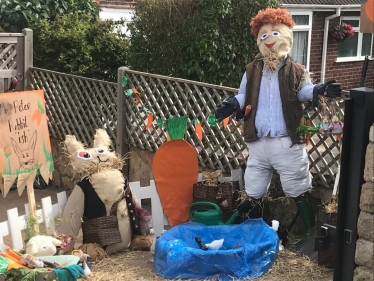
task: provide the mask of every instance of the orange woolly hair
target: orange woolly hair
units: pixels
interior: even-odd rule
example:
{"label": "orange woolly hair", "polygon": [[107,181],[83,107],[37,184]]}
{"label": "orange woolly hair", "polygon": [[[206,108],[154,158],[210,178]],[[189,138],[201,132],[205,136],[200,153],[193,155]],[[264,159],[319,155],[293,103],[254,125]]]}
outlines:
{"label": "orange woolly hair", "polygon": [[268,8],[263,11],[259,11],[257,15],[252,19],[250,24],[251,28],[251,32],[254,37],[257,38],[259,30],[263,25],[270,24],[274,25],[280,23],[284,24],[290,28],[292,28],[295,24],[290,13],[285,9],[276,8],[278,9],[276,9],[272,8]]}

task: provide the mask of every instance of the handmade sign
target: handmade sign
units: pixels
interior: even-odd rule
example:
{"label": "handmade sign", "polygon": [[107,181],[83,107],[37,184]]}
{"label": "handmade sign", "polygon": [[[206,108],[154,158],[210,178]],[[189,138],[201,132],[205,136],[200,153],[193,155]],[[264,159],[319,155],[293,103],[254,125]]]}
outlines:
{"label": "handmade sign", "polygon": [[36,90],[34,91],[28,91],[12,92],[0,94],[0,178],[4,178],[4,183],[0,186],[3,196],[5,197],[16,180],[17,184],[18,194],[21,195],[26,186],[31,193],[36,175],[40,173],[46,183],[48,183],[53,171],[53,163],[49,135],[45,107],[44,94],[43,90]]}
{"label": "handmade sign", "polygon": [[374,33],[374,0],[361,0],[361,5],[360,24],[360,32],[363,33]]}
{"label": "handmade sign", "polygon": [[157,189],[164,212],[171,226],[182,224],[189,220],[189,208],[193,201],[193,185],[197,182],[198,172],[198,159],[196,151],[184,138],[187,128],[188,115],[181,117],[174,117],[166,120],[166,128],[170,141],[163,144],[155,153],[152,168]]}

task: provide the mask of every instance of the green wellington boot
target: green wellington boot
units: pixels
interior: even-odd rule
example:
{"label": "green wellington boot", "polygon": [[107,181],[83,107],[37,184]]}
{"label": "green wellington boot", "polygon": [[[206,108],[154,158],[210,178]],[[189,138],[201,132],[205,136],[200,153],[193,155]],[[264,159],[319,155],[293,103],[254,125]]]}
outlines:
{"label": "green wellington boot", "polygon": [[299,246],[303,244],[305,240],[309,238],[315,232],[316,228],[315,218],[310,196],[308,192],[305,193],[295,198],[294,199],[296,203],[298,210],[299,214],[305,225],[307,229],[307,233],[304,239],[303,239],[297,243]]}

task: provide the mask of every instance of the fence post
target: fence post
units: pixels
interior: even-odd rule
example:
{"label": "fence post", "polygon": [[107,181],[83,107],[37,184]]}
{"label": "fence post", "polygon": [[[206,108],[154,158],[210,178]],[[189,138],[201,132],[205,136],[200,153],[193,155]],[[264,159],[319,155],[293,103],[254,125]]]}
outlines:
{"label": "fence post", "polygon": [[66,193],[64,190],[63,192],[59,192],[57,195],[57,201],[58,209],[53,214],[54,217],[61,216],[63,211],[65,207],[67,202],[67,198]]}
{"label": "fence post", "polygon": [[[16,74],[19,79],[21,74],[22,78],[18,80],[18,84],[16,88],[16,90],[20,91],[25,90],[24,80],[23,77],[25,76],[24,62],[26,61],[24,59],[25,55],[25,48],[24,50],[25,44],[25,36],[17,36],[16,39],[17,42],[16,47],[17,56],[16,57]],[[8,89],[7,87],[5,90]]]}
{"label": "fence post", "polygon": [[26,28],[22,30],[24,35],[25,35],[24,42],[24,71],[23,80],[24,90],[26,90],[30,89],[30,83],[29,79],[31,78],[30,69],[30,67],[33,67],[33,32],[30,28]]}
{"label": "fence post", "polygon": [[42,214],[44,219],[44,223],[46,228],[46,233],[50,234],[49,233],[54,231],[55,229],[53,212],[52,203],[51,197],[41,198],[42,206]]}
{"label": "fence post", "polygon": [[374,89],[362,87],[350,90],[350,99],[345,101],[344,130],[344,135],[342,147],[341,162],[341,173],[338,198],[338,206],[337,229],[335,245],[337,250],[335,254],[334,276],[333,281],[349,281],[353,280],[355,265],[355,256],[357,236],[357,224],[359,213],[359,209],[361,189],[364,180],[363,173],[364,175],[366,149],[369,142],[369,132],[374,120]]}
{"label": "fence post", "polygon": [[9,229],[9,234],[11,235],[13,248],[18,251],[22,249],[23,247],[23,240],[21,231],[22,227],[21,228],[20,220],[18,214],[18,209],[16,208],[12,208],[14,209],[7,210],[8,225]]}
{"label": "fence post", "polygon": [[152,218],[153,226],[154,231],[155,229],[156,237],[159,237],[164,229],[164,214],[161,202],[156,188],[155,181],[151,179],[150,183],[151,191],[150,193],[151,201]]}
{"label": "fence post", "polygon": [[[127,122],[126,113],[126,97],[124,93],[124,88],[122,85],[122,77],[126,75],[127,67],[121,67],[118,69],[117,86],[117,125],[116,148],[116,152],[122,156],[123,156],[129,152],[129,146],[127,142],[127,133],[126,128]],[[122,172],[123,172],[125,176],[129,177],[129,170],[130,162],[123,166]]]}

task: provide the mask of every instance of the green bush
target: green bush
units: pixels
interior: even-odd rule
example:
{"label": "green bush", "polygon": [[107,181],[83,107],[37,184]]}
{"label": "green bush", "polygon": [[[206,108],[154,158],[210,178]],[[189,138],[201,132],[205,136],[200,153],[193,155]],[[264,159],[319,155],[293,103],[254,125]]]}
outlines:
{"label": "green bush", "polygon": [[120,29],[124,24],[123,20],[119,22],[107,21],[93,20],[89,14],[75,14],[73,15],[65,15],[53,21],[45,20],[41,20],[34,23],[32,27],[34,34],[34,66],[56,71],[109,81],[116,81],[117,77],[117,69],[127,64],[128,42],[127,37],[121,33]]}
{"label": "green bush", "polygon": [[57,17],[67,14],[90,14],[93,18],[97,18],[99,14],[99,7],[91,0],[0,0],[0,26],[4,31],[11,32],[20,32],[25,28],[29,27],[35,20],[44,19],[48,19],[53,20]]}
{"label": "green bush", "polygon": [[250,20],[258,11],[267,7],[278,7],[278,0],[198,0],[138,0],[135,10],[135,17],[129,27],[131,34],[131,44],[129,52],[129,66],[136,70],[195,80],[215,84],[221,84],[227,86],[237,87],[247,64],[251,61],[258,52],[256,41],[250,33]]}

